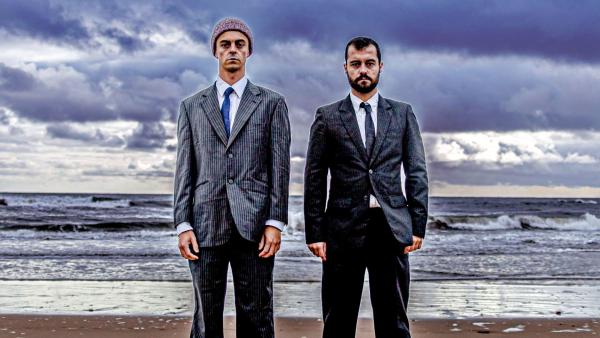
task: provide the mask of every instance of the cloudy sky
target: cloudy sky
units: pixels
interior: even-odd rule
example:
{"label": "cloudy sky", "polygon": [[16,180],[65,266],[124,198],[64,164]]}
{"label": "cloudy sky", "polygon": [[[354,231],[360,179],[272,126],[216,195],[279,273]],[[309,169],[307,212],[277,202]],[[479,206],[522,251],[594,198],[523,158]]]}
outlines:
{"label": "cloudy sky", "polygon": [[427,153],[432,195],[565,196],[600,196],[600,24],[600,4],[595,1],[383,1],[376,5],[366,1],[295,1],[255,0],[219,2],[207,1],[0,1],[0,192],[88,192],[171,193],[174,168],[178,101],[213,83],[218,68],[207,43],[214,22],[226,16],[240,16],[250,25],[255,36],[254,52],[248,63],[248,77],[254,82],[276,90],[287,97],[292,127],[292,192],[301,191],[303,166],[309,127],[316,107],[342,98],[349,92],[343,69],[345,43],[354,36],[365,35],[375,38],[382,45],[384,68],[379,88],[383,96],[412,103],[421,125]]}

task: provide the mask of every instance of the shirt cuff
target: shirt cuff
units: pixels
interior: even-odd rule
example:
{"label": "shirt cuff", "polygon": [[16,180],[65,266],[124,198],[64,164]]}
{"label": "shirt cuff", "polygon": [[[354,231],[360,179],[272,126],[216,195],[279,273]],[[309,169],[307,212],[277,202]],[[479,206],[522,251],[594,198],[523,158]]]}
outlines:
{"label": "shirt cuff", "polygon": [[193,228],[190,224],[189,222],[183,222],[179,224],[178,224],[176,228],[177,232],[178,235],[186,231],[193,230]]}
{"label": "shirt cuff", "polygon": [[271,220],[271,219],[266,221],[266,225],[271,226],[276,228],[280,231],[284,231],[283,230],[285,226],[285,225],[283,222],[275,220]]}

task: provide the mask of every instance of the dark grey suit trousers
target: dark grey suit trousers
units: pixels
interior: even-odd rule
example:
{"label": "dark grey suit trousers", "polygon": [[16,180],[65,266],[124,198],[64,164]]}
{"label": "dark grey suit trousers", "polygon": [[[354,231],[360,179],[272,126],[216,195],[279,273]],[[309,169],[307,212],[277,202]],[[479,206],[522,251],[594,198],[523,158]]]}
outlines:
{"label": "dark grey suit trousers", "polygon": [[405,245],[399,243],[392,233],[381,208],[373,208],[368,211],[367,236],[365,244],[358,248],[327,248],[327,259],[323,264],[322,297],[324,320],[323,338],[344,338],[355,337],[357,319],[360,305],[366,268],[369,273],[369,285],[374,318],[375,332],[377,338],[397,338],[410,337],[409,326],[407,311],[409,292],[410,275],[408,254],[403,253]]}
{"label": "dark grey suit trousers", "polygon": [[201,247],[198,260],[189,260],[195,296],[195,307],[191,334],[191,338],[223,338],[223,323],[224,301],[227,284],[227,273],[229,264],[231,265],[234,284],[236,315],[236,334],[238,338],[274,338],[272,291],[274,256],[266,259],[258,257],[258,244],[244,239],[237,230],[227,203],[227,225],[231,230],[232,236],[226,244],[214,247]]}

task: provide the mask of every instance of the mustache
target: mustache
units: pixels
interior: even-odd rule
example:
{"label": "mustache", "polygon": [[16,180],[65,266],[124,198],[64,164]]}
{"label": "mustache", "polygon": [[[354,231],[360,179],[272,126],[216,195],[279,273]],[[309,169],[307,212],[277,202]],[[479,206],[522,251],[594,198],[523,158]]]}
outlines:
{"label": "mustache", "polygon": [[366,75],[362,75],[360,76],[353,81],[357,82],[364,79],[365,80],[373,81],[372,78]]}

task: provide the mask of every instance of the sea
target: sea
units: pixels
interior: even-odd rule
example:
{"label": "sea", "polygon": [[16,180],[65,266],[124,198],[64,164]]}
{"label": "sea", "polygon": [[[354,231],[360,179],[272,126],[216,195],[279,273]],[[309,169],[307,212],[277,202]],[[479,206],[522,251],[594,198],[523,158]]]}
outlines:
{"label": "sea", "polygon": [[[37,193],[0,193],[0,280],[55,281],[191,281],[187,262],[179,255],[176,233],[172,223],[172,195],[124,194],[59,194]],[[422,249],[410,254],[411,280],[416,281],[481,280],[541,281],[546,280],[600,280],[600,199],[580,198],[508,198],[432,197],[426,235]],[[283,234],[283,243],[276,259],[274,278],[276,282],[319,282],[321,278],[321,262],[306,249],[304,235],[303,196],[290,196],[289,223]]]}

